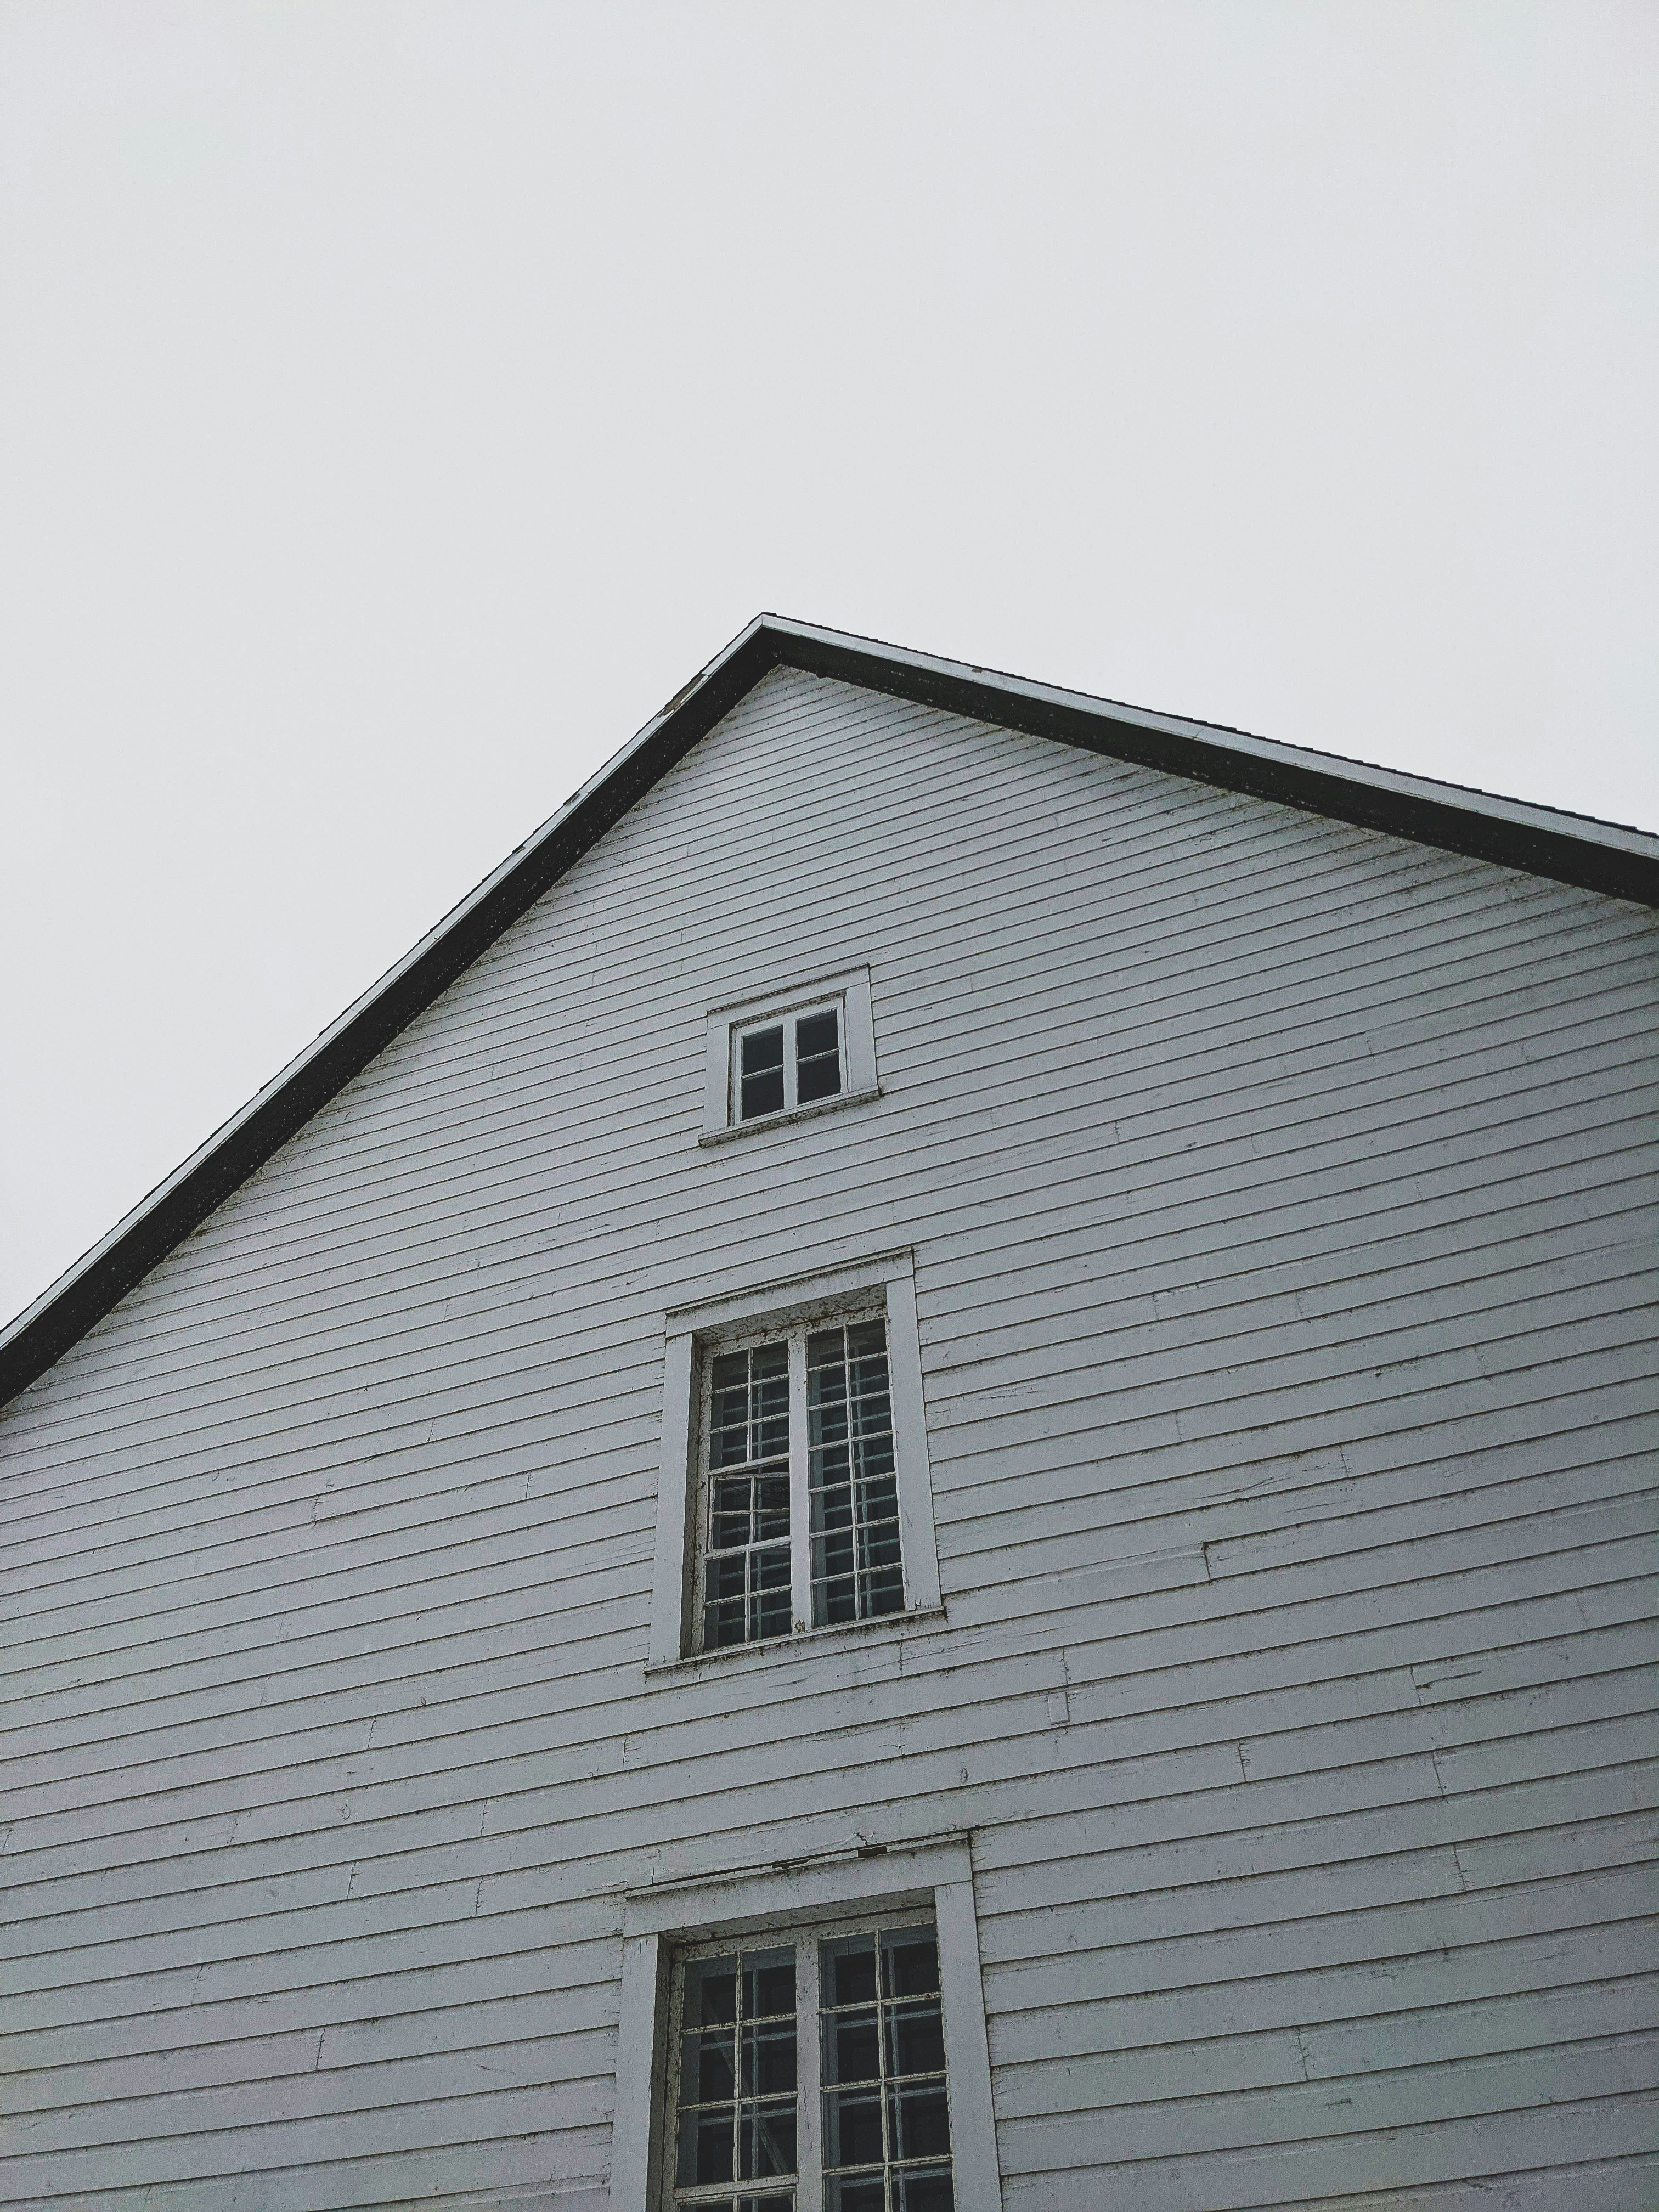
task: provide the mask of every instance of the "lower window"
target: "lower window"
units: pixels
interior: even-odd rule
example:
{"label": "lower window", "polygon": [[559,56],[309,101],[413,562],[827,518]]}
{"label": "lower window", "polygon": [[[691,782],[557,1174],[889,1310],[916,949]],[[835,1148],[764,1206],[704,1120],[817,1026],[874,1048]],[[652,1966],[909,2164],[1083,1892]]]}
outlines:
{"label": "lower window", "polygon": [[826,2212],[950,2212],[954,2205],[939,1949],[932,1921],[889,1919],[683,1951],[676,1963],[671,2018],[673,2130],[665,2201],[672,2207],[717,2207],[717,2212],[797,2212],[798,2192]]}

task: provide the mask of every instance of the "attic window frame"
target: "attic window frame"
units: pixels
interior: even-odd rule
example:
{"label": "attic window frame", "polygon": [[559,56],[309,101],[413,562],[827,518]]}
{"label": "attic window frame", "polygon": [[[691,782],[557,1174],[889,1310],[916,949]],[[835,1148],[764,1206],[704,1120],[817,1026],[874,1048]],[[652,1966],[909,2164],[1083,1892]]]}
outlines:
{"label": "attic window frame", "polygon": [[[874,1100],[881,1095],[876,1060],[869,968],[860,966],[714,1009],[706,1017],[706,1051],[703,1110],[698,1144],[708,1147]],[[794,1091],[799,1072],[792,1052],[798,1022],[833,1010],[837,1017],[842,1085],[835,1094],[802,1104]],[[739,1054],[742,1037],[776,1025],[784,1030],[784,1104],[778,1109],[742,1119]]]}

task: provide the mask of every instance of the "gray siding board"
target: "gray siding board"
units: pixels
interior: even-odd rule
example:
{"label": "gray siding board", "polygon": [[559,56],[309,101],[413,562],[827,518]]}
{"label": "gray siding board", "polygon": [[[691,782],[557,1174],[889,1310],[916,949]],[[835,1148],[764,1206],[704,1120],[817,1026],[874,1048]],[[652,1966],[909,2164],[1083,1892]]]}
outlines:
{"label": "gray siding board", "polygon": [[[1317,1670],[1297,1649],[1287,1668],[1276,1667],[1268,1653],[1251,1669],[1233,1667],[1234,1685],[1217,1680],[1213,1673],[1207,1677],[1195,1668],[1188,1674],[1173,1678],[1175,1683],[1185,1682],[1190,1686],[1189,1698],[1200,1698],[1206,1690],[1219,1691],[1236,1686],[1238,1674],[1250,1671],[1256,1695],[1266,1696],[1272,1691],[1276,1677],[1287,1674],[1292,1682],[1319,1679]],[[1155,1711],[1188,1704],[1166,1674],[1163,1681],[1136,1690],[1133,1698],[1126,1699],[1120,1690],[1109,1686],[1104,1693],[1114,1705],[1126,1704]],[[1089,1713],[1091,1696],[1098,1698],[1102,1692],[1090,1686],[1093,1670],[1085,1656],[1073,1652],[1067,1655],[1068,1701],[1073,1716],[1080,1717]],[[1339,1692],[1343,1680],[1364,1679],[1364,1671],[1354,1663],[1356,1655],[1345,1653],[1327,1663],[1340,1670],[1333,1676]],[[1466,1613],[1453,1617],[1457,1625],[1453,1632],[1434,1640],[1443,1647],[1461,1646],[1466,1651],[1470,1640],[1468,1630],[1471,1617]],[[1414,1674],[1409,1680],[1401,1677],[1401,1702],[1408,1705],[1413,1694],[1423,1705],[1437,1705],[1439,1701],[1426,1698]],[[433,1714],[422,1726],[436,1736],[438,1715]],[[395,1743],[403,1732],[394,1723],[388,1730],[389,1743]],[[1459,1665],[1467,1667],[1468,1660],[1459,1652]],[[835,1678],[834,1669],[825,1668],[832,1685]],[[503,1725],[511,1723],[511,1714],[503,1714]],[[415,1723],[410,1716],[407,1725],[412,1732]],[[15,1839],[20,1848],[24,1839],[21,1836]],[[362,1732],[362,1723],[353,1723]],[[1640,1583],[1636,1585],[1639,1601]],[[986,1694],[982,1687],[975,1694]]]}
{"label": "gray siding board", "polygon": [[[1024,1662],[1006,1650],[995,1680],[1006,1695],[1022,1680],[1045,1692],[1063,1687],[1070,1721],[1103,1717],[1109,1711],[1183,1712],[1240,1695],[1356,1685],[1378,1676],[1395,1684],[1399,1705],[1437,1704],[1603,1671],[1608,1662],[1652,1663],[1659,1656],[1656,1623],[1645,1618],[1597,1631],[1582,1627],[1571,1606],[1535,1625],[1504,1621],[1504,1643],[1485,1651],[1471,1645],[1471,1613],[1452,1615],[1437,1660],[1431,1636],[1418,1635],[1425,1656],[1413,1662],[1408,1677],[1390,1665],[1391,1640],[1343,1637],[1334,1651],[1294,1644],[1281,1653],[1260,1647],[1176,1668],[1135,1666],[1121,1645],[1081,1645]],[[189,1752],[211,1772],[217,1755],[231,1747],[244,1750],[243,1771],[291,1771],[294,1750],[325,1748],[332,1729],[338,1748],[351,1752],[416,1741],[435,1749],[453,1739],[512,1751],[511,1739],[493,1732],[537,1729],[537,1743],[551,1745],[544,1650],[510,1669],[490,1666],[488,1687],[471,1692],[445,1676],[421,1677],[420,1700],[387,1712],[386,1684],[292,1702],[287,1712],[258,1705],[212,1728],[189,1722]],[[728,1742],[732,1723],[763,1731],[749,1687],[716,1684],[660,1692],[652,1701],[649,1728],[630,1731],[629,1763],[642,1763],[653,1735],[673,1731],[678,1755],[693,1756],[697,1724]],[[45,1750],[33,1754],[45,1778],[90,1795],[120,1777],[117,1802],[143,1793],[146,1776],[184,1776],[163,1754],[152,1767],[133,1765],[125,1732],[100,1741],[82,1760]],[[879,1681],[889,1709],[937,1710],[984,1699],[988,1685],[963,1666],[951,1638],[941,1663],[951,1670],[936,1685],[921,1682],[921,1666],[905,1669],[908,1694],[894,1694],[898,1664],[891,1649],[872,1650],[859,1667],[866,1682]],[[586,1735],[613,1729],[637,1713],[636,1692],[609,1666],[562,1680],[561,1712]],[[829,1733],[842,1728],[845,1676],[834,1662],[768,1678],[791,1701],[799,1733],[806,1733],[814,1696],[834,1703]],[[21,1752],[8,1766],[12,1786],[21,1791],[35,1777]],[[1577,1633],[1559,1635],[1563,1619],[1572,1620]]]}
{"label": "gray siding board", "polygon": [[[1399,1620],[1413,1620],[1418,1625],[1416,1638],[1422,1658],[1427,1662],[1444,1650],[1462,1650],[1468,1646],[1468,1632],[1460,1624],[1480,1626],[1480,1614],[1468,1612],[1467,1606],[1444,1617],[1443,1632],[1429,1640],[1429,1632],[1422,1624],[1425,1618],[1419,1601],[1415,1607],[1409,1590],[1385,1590],[1382,1596],[1391,1600],[1387,1618],[1391,1625]],[[1210,1641],[1218,1645],[1222,1656],[1243,1647],[1252,1653],[1252,1663],[1265,1668],[1265,1656],[1255,1640],[1259,1633],[1244,1617],[1225,1612],[1215,1624],[1206,1624]],[[1298,1639],[1291,1642],[1291,1650],[1297,1650],[1297,1645],[1333,1632],[1328,1620],[1338,1620],[1352,1626],[1352,1615],[1346,1601],[1339,1606],[1329,1606],[1314,1599],[1311,1613],[1306,1616],[1279,1620],[1279,1637],[1285,1642],[1285,1626],[1293,1626],[1298,1632]],[[1053,1623],[1063,1641],[1086,1630],[1086,1612],[1081,1620],[1062,1611],[1054,1615],[1046,1612],[1034,1621],[1022,1621],[1020,1627],[1025,1635],[1045,1632]],[[1102,1646],[1102,1666],[1121,1674],[1137,1670],[1137,1659],[1126,1635],[1120,1635]],[[316,1681],[316,1666],[301,1666],[296,1687],[303,1702],[297,1709],[302,1714],[313,1708],[319,1686]],[[383,1686],[397,1680],[376,1668],[376,1664],[357,1656],[356,1667],[367,1678],[369,1698],[380,1692],[380,1710],[386,1710]],[[528,1674],[532,1682],[546,1675],[546,1645],[540,1650],[532,1650],[524,1656],[515,1656],[515,1667],[521,1674]],[[904,1655],[915,1668],[925,1666],[929,1644],[922,1638]],[[733,1699],[721,1695],[721,1683],[715,1681],[708,1686],[708,1704],[721,1711]],[[1170,1626],[1177,1626],[1172,1620],[1157,1620],[1146,1623],[1141,1633],[1158,1639]],[[1632,1594],[1630,1602],[1640,1609],[1646,1599],[1646,1591],[1640,1579],[1627,1584]],[[427,1695],[427,1690],[441,1690],[443,1677],[415,1677],[421,1692]],[[1188,1648],[1192,1648],[1192,1636],[1202,1622],[1191,1617],[1179,1624],[1186,1633]],[[1156,1640],[1148,1656],[1139,1661],[1142,1668],[1150,1658],[1153,1667],[1164,1662],[1164,1653]],[[1520,1637],[1520,1627],[1511,1618],[1500,1622],[1500,1630],[1511,1637]],[[956,1664],[956,1638],[952,1642],[941,1649],[945,1651],[945,1666]],[[1387,1652],[1387,1643],[1379,1647],[1375,1636],[1364,1652]],[[1006,1632],[1000,1632],[994,1644],[999,1651],[1010,1645]],[[784,1681],[793,1693],[799,1689],[799,1674],[793,1674]],[[1261,1672],[1259,1680],[1265,1688],[1273,1682],[1271,1672]],[[824,1674],[830,1684],[836,1680],[836,1670],[828,1667]],[[339,1662],[325,1661],[330,1680]],[[1078,1662],[1078,1674],[1082,1680],[1089,1670],[1083,1662]],[[750,1695],[748,1690],[738,1690],[738,1705]],[[1342,1666],[1358,1665],[1358,1651],[1351,1662],[1346,1656]],[[1553,1574],[1553,1559],[1544,1559],[1544,1571]],[[1573,1599],[1573,1607],[1582,1612],[1583,1598]],[[1133,1628],[1133,1620],[1121,1621],[1125,1632]],[[1553,1626],[1559,1626],[1559,1614],[1552,1614]],[[489,1666],[489,1662],[473,1659],[473,1666]],[[1610,1591],[1618,1586],[1606,1586],[1610,1605]],[[1638,1560],[1632,1566],[1642,1566],[1647,1563]],[[1598,1581],[1592,1589],[1605,1589]],[[492,1668],[488,1679],[497,1679]],[[1298,1658],[1298,1668],[1306,1664]],[[1146,1604],[1141,1604],[1141,1613],[1146,1613]],[[397,1725],[395,1716],[389,1725]]]}
{"label": "gray siding board", "polygon": [[[770,677],[442,997],[0,1419],[6,1926],[0,2193],[25,2204],[228,2208],[475,2203],[519,2190],[591,2212],[607,2161],[620,1886],[846,1844],[854,1815],[892,1839],[969,1826],[1009,2208],[1422,2204],[1464,2212],[1504,2173],[1533,2206],[1628,2210],[1655,2133],[1653,1375],[1644,1240],[1655,1220],[1652,918],[1619,902],[783,671]],[[643,1680],[665,1306],[899,1243],[914,1245],[946,1621],[902,1635]],[[868,959],[884,1099],[708,1155],[696,1146],[708,1006]]]}
{"label": "gray siding board", "polygon": [[[951,1555],[960,1562],[1009,1546],[1074,1538],[1085,1528],[1123,1532],[1121,1549],[1133,1553],[1142,1527],[1155,1522],[1170,1540],[1205,1541],[1211,1579],[1319,1555],[1339,1539],[1334,1522],[1348,1522],[1355,1551],[1460,1527],[1476,1527],[1553,1508],[1552,1476],[1536,1464],[1548,1449],[1562,1457],[1562,1443],[1548,1437],[1474,1456],[1455,1489],[1436,1480],[1437,1459],[1415,1460],[1402,1471],[1362,1473],[1294,1462],[1275,1497],[1203,1494],[1215,1486],[1199,1476],[1172,1473],[1128,1491],[1111,1511],[1088,1508],[1087,1493],[1073,1495],[1079,1474],[1070,1462],[1054,1486],[1059,1494],[1013,1511],[1000,1526],[990,1498],[976,1487],[971,1500],[978,1510],[962,1523]],[[379,1572],[393,1590],[401,1586],[410,1547],[423,1536],[451,1545],[460,1564],[476,1541],[507,1528],[503,1543],[526,1544],[545,1528],[560,1528],[563,1580],[582,1576],[596,1535],[592,1516],[549,1516],[523,1501],[521,1478],[501,1498],[443,1521],[403,1521],[356,1534],[335,1523],[328,1533],[359,1557],[331,1569],[318,1587],[327,1596],[336,1577]],[[1638,1414],[1610,1420],[1593,1461],[1582,1450],[1567,1462],[1579,1473],[1574,1509],[1641,1488],[1644,1461]],[[237,1595],[244,1568],[198,1554],[186,1613]],[[148,1626],[171,1619],[143,1603],[146,1590],[167,1587],[149,1562],[133,1572],[147,1579],[116,1585],[106,1603],[138,1601],[130,1618]],[[50,1642],[51,1607],[42,1607],[16,1617],[32,1622],[33,1640]],[[288,1543],[286,1528],[271,1533],[270,1556],[306,1558],[307,1547]],[[616,1519],[642,1543],[643,1515],[632,1504]],[[1602,1399],[1618,1387],[1604,1379],[1574,1396]],[[313,1526],[309,1519],[291,1532],[303,1537]]]}
{"label": "gray siding board", "polygon": [[[1116,2061],[1078,2062],[1043,2071],[1052,2101],[1029,2114],[1007,2113],[1014,2159],[1018,2160],[1022,2119],[1060,2114],[1088,2119],[1098,2112],[1118,2160],[1186,2154],[1256,2142],[1294,2142],[1319,2129],[1371,2131],[1489,2112],[1522,2111],[1554,2095],[1557,2101],[1640,2090],[1649,2077],[1655,2040],[1650,2033],[1559,2042],[1546,2051],[1505,2052],[1399,2069],[1399,2077],[1376,2081],[1351,2076],[1343,2099],[1334,2100],[1322,2085],[1284,2075],[1265,2085],[1206,2081],[1202,2074],[1182,2095],[1170,2096],[1166,2075],[1163,2096],[1115,2092]],[[1284,2088],[1271,2099],[1254,2093],[1260,2085]]]}
{"label": "gray siding board", "polygon": [[994,2055],[998,2066],[1113,2052],[1131,2056],[1196,2041],[1297,2033],[1310,2049],[1326,2028],[1339,2029],[1363,2044],[1380,2033],[1407,2037],[1413,2023],[1523,2001],[1554,2007],[1561,1994],[1598,1984],[1640,1991],[1651,1971],[1651,1948],[1640,1928],[1619,1923],[1578,1930],[1571,1947],[1572,1959],[1592,1979],[1585,1985],[1565,1968],[1561,1931],[1520,1931],[1506,1940],[1466,1947],[1455,1958],[1445,1949],[1261,1977],[1243,2003],[1237,1991],[1212,1984],[1127,1992],[1098,2002],[1002,2011]]}
{"label": "gray siding board", "polygon": [[1444,2008],[1423,2008],[1396,2020],[1323,2027],[1303,2031],[1298,2040],[1307,2079],[1320,2080],[1455,2057],[1546,2048],[1556,2040],[1580,2042],[1607,2034],[1650,2030],[1655,1990],[1653,1976],[1633,1976],[1625,1979],[1516,1995]]}
{"label": "gray siding board", "polygon": [[[1231,1705],[1201,1701],[1091,1722],[1087,1686],[1067,1687],[1068,1740],[1088,1763],[1139,1756],[1145,1741],[1237,1741],[1251,1777],[1291,1771],[1291,1758],[1318,1768],[1462,1744],[1471,1735],[1489,1744],[1645,1707],[1651,1668],[1634,1666],[1424,1708],[1405,1669],[1257,1693],[1244,1735]],[[601,1713],[572,1724],[568,1740],[532,1721],[492,1729],[488,1758],[453,1763],[477,1738],[463,1732],[402,1747],[353,1747],[343,1756],[299,1765],[259,1766],[251,1760],[237,1784],[197,1778],[172,1765],[157,1770],[152,1793],[140,1771],[130,1796],[111,1796],[95,1778],[89,1808],[27,1820],[15,1848],[22,1854],[52,1845],[64,1834],[125,1834],[146,1825],[146,1796],[176,1815],[210,1818],[218,1812],[336,1796],[349,1784],[358,1808],[396,1814],[408,1794],[456,1788],[453,1777],[466,1773],[477,1794],[495,1794],[529,1747],[538,1747],[538,1771],[562,1770],[560,1778],[586,1778],[615,1739],[615,1717]],[[953,1741],[963,1725],[982,1724],[982,1741],[1025,1735],[1017,1714],[1024,1692],[945,1705],[916,1696],[915,1681],[884,1685],[873,1756],[888,1729],[902,1729],[910,1752],[927,1750],[934,1729]],[[664,1717],[664,1725],[630,1731],[625,1760],[629,1771],[699,1753],[698,1724],[710,1741],[764,1743],[763,1724],[750,1716],[694,1724]],[[862,1763],[871,1729],[843,1697],[817,1721],[824,1736],[846,1736],[848,1765]],[[811,1714],[800,1711],[794,1753],[811,1772],[818,1757]],[[204,1758],[196,1773],[214,1778],[219,1760]],[[277,1777],[286,1777],[278,1797],[264,1794]]]}
{"label": "gray siding board", "polygon": [[[1462,2184],[1416,2183],[1422,2173],[1453,2170],[1471,2174],[1482,2159],[1495,2156],[1494,2130],[1479,2124],[1370,2138],[1350,2144],[1357,2189],[1337,2197],[1321,2190],[1310,2144],[1241,2154],[1213,2166],[1194,2166],[1179,2159],[1131,2172],[1097,2165],[1004,2181],[1005,2203],[1066,2209],[1099,2205],[1102,2182],[1115,2191],[1127,2185],[1148,2191],[1139,2201],[1170,2212],[1212,2212],[1237,2204],[1283,2212],[1293,2203],[1298,2212],[1471,2212],[1491,2203],[1514,2169],[1507,2165]],[[1633,2115],[1613,2104],[1606,2140],[1595,2141],[1599,2126],[1575,2124],[1553,2141],[1534,2129],[1518,2147],[1531,2186],[1525,2204],[1574,2212],[1628,2212],[1632,2203],[1643,2203],[1644,2177],[1654,2172],[1652,2156],[1638,2152],[1624,2158],[1586,2158],[1586,2150],[1616,2148],[1620,2138],[1641,2141],[1639,2106]],[[1570,2107],[1569,2120],[1600,2122],[1602,2107]],[[1364,2187],[1361,2174],[1378,2185]]]}
{"label": "gray siding board", "polygon": [[[1144,1917],[1146,1898],[1166,1899],[1187,1926],[1235,1927],[1275,1917],[1269,1908],[1285,1900],[1368,1896],[1370,1883],[1426,1885],[1398,1893],[1424,1896],[1514,1884],[1547,1872],[1569,1849],[1583,1869],[1644,1863],[1651,1854],[1656,1812],[1595,1814],[1598,1802],[1622,1807],[1629,1793],[1614,1786],[1601,1796],[1588,1790],[1589,1810],[1569,1824],[1547,1825],[1512,1838],[1488,1838],[1480,1825],[1491,1808],[1455,1807],[1445,1815],[1419,1804],[1349,1817],[1341,1832],[1342,1858],[1330,1859],[1331,1834],[1314,1823],[1287,1823],[1265,1834],[1251,1828],[1148,1846],[1145,1842],[1032,1867],[1021,1858],[987,1877],[987,1898],[997,1917],[996,1963],[1069,1950],[1085,1940],[1096,1908],[1106,1907],[1105,1919],[1134,1910]],[[1460,1826],[1477,1832],[1474,1843],[1456,1834]]]}

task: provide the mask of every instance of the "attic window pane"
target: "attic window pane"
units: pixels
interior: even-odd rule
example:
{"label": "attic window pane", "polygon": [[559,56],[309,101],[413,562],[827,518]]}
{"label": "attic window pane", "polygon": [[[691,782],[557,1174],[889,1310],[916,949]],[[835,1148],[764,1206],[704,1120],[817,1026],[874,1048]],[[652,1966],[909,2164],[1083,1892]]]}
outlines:
{"label": "attic window pane", "polygon": [[781,1110],[784,1104],[784,1030],[781,1025],[745,1034],[741,1040],[741,1118],[746,1120]]}
{"label": "attic window pane", "polygon": [[839,1094],[842,1088],[837,1012],[832,1010],[800,1018],[796,1024],[797,1045],[798,1098],[802,1104]]}

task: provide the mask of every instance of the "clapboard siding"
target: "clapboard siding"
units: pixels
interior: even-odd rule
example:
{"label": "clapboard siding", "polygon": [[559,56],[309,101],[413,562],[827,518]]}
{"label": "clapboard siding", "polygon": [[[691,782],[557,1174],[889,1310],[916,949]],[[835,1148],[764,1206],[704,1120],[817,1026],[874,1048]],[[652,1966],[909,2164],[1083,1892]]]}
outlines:
{"label": "clapboard siding", "polygon": [[[957,1826],[971,1829],[1000,2148],[1009,2212],[1488,2203],[1629,2212],[1655,2175],[1658,1803],[1651,1241],[1657,1205],[1652,917],[1626,903],[781,669],[767,678],[459,981],[0,1418],[3,1970],[0,2195],[19,2205],[208,2212],[519,2202],[594,2212],[609,2160],[623,1886]],[[914,1247],[945,1619],[645,1680],[665,1308],[897,1244]],[[709,1152],[696,1146],[707,1008],[860,962],[872,971],[881,1100]]]}
{"label": "clapboard siding", "polygon": [[[1566,1071],[1575,1064],[1575,1052],[1570,1040],[1566,1040],[1566,1044],[1562,1045],[1562,1053],[1559,1060],[1563,1062],[1558,1067],[1558,1082],[1563,1085],[1566,1083]],[[1639,1044],[1631,1044],[1624,1054],[1624,1064],[1633,1071],[1639,1072],[1644,1065]],[[301,1316],[301,1328],[307,1336],[319,1336],[319,1329],[316,1326],[316,1317],[310,1310],[310,1307],[306,1307]],[[1411,1109],[1408,1105],[1403,1109],[1395,1109],[1393,1127],[1397,1128],[1404,1121],[1407,1129],[1411,1127]],[[1493,1103],[1501,1103],[1506,1082],[1513,1082],[1513,1078],[1504,1078],[1502,1081],[1493,1083]],[[1011,1155],[1018,1155],[1018,1146],[1012,1134],[1001,1149]],[[1632,1084],[1626,1084],[1626,1090],[1630,1093],[1638,1093],[1632,1099],[1632,1103],[1639,1103],[1639,1088],[1633,1079]],[[1432,1141],[1437,1133],[1430,1125],[1421,1141]],[[1188,1160],[1186,1165],[1186,1179],[1190,1179],[1194,1170]],[[1046,1115],[1036,1115],[1037,1126],[1044,1126],[1047,1118]],[[268,1321],[261,1323],[261,1339],[268,1326]],[[301,1299],[305,1296],[305,1290],[301,1286]],[[1128,1161],[1133,1155],[1124,1155],[1124,1161]],[[1349,1086],[1352,1086],[1352,1078],[1349,1078]],[[313,1297],[316,1291],[311,1291]],[[264,1315],[264,1306],[260,1312]]]}

